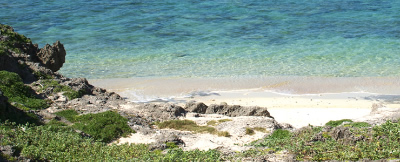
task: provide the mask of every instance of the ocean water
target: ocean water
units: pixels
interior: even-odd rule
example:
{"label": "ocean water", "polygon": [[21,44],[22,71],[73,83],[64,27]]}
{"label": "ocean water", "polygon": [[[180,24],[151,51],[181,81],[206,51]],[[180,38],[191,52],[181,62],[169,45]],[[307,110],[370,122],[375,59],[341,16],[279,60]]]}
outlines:
{"label": "ocean water", "polygon": [[386,0],[309,0],[305,1],[293,0],[126,0],[108,1],[104,0],[88,1],[64,0],[48,0],[36,1],[16,0],[10,1],[0,0],[0,23],[11,25],[16,31],[29,37],[41,47],[59,40],[63,43],[67,51],[66,62],[60,72],[69,77],[85,77],[91,79],[147,77],[172,77],[195,78],[209,77],[288,76],[338,77],[400,77],[400,1]]}

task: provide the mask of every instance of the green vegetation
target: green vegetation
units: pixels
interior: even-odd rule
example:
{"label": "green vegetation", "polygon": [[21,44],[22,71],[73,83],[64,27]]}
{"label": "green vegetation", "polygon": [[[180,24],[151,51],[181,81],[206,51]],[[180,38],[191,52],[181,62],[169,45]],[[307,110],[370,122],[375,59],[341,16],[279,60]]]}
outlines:
{"label": "green vegetation", "polygon": [[230,121],[233,121],[230,119],[221,119],[217,121],[220,123],[226,122]]}
{"label": "green vegetation", "polygon": [[248,135],[254,135],[255,133],[255,131],[251,128],[246,128],[245,133]]}
{"label": "green vegetation", "polygon": [[72,126],[75,128],[81,130],[86,133],[91,135],[95,139],[104,142],[110,142],[115,139],[121,136],[126,136],[134,132],[127,124],[127,119],[121,116],[117,113],[112,111],[107,111],[102,113],[92,114],[78,115],[77,111],[71,110],[64,110],[56,114],[64,117],[71,122],[76,123]]}
{"label": "green vegetation", "polygon": [[206,133],[215,134],[219,136],[223,136],[228,137],[231,135],[227,132],[223,132],[217,131],[214,127],[204,126],[198,126],[194,121],[188,120],[172,120],[163,122],[155,124],[161,129],[167,128],[185,131],[190,131],[196,133]]}
{"label": "green vegetation", "polygon": [[51,75],[45,74],[39,71],[34,71],[33,73],[36,78],[39,79],[53,79],[53,77]]}
{"label": "green vegetation", "polygon": [[[323,127],[309,127],[303,128],[294,133],[284,130],[275,130],[270,136],[266,138],[260,143],[252,143],[252,145],[263,147],[267,147],[275,151],[286,150],[296,155],[297,160],[309,160],[313,161],[336,160],[343,161],[347,160],[354,161],[365,159],[378,160],[376,159],[400,158],[400,150],[398,146],[400,146],[400,122],[398,123],[388,121],[380,126],[376,126],[371,129],[366,127],[358,127],[367,125],[364,123],[356,123],[355,126],[343,126],[348,128],[354,138],[348,139],[333,139],[329,132],[323,132]],[[320,133],[323,139],[316,140]],[[357,138],[359,140],[350,140]]]}
{"label": "green vegetation", "polygon": [[343,120],[331,121],[328,122],[324,125],[327,126],[336,127],[343,124],[344,123],[345,123],[344,126],[349,127],[370,127],[371,125],[365,122],[353,122],[352,120],[348,119],[341,119]]}
{"label": "green vegetation", "polygon": [[268,133],[268,131],[264,128],[260,127],[256,127],[252,128],[247,127],[245,131],[246,134],[249,135],[254,135],[255,133],[255,131],[263,132],[264,133]]}
{"label": "green vegetation", "polygon": [[269,133],[268,132],[265,128],[261,127],[255,127],[253,128],[256,132],[257,131],[265,133]]}
{"label": "green vegetation", "polygon": [[343,120],[331,121],[327,122],[325,125],[325,126],[329,126],[334,127],[338,126],[345,122],[354,122],[352,120],[348,119],[341,119]]}
{"label": "green vegetation", "polygon": [[34,94],[33,90],[28,86],[24,85],[24,84],[18,74],[12,72],[4,71],[0,71],[0,88],[4,94],[4,96],[8,97],[10,103],[15,106],[21,109],[26,110],[34,109],[35,110],[46,108],[50,105],[45,100],[37,98]]}
{"label": "green vegetation", "polygon": [[71,122],[75,122],[76,121],[75,117],[80,114],[74,110],[70,109],[71,110],[65,110],[57,112],[55,114],[63,117],[67,119],[67,120]]}
{"label": "green vegetation", "polygon": [[371,127],[371,125],[365,122],[352,122],[348,124],[343,125],[349,127],[360,127],[358,128],[365,127]]}
{"label": "green vegetation", "polygon": [[[221,156],[219,152],[215,150],[203,151],[196,150],[190,151],[184,151],[181,149],[170,149],[166,154],[162,154],[160,150],[150,151],[147,145],[124,144],[120,145],[112,144],[96,141],[91,138],[86,138],[77,133],[69,127],[50,125],[41,126],[21,125],[9,124],[11,123],[0,123],[0,136],[4,137],[0,139],[0,145],[10,145],[17,149],[21,156],[23,156],[33,160],[56,161],[139,161],[217,161],[221,160]],[[6,158],[12,160],[11,156]]]}
{"label": "green vegetation", "polygon": [[225,122],[232,121],[231,119],[221,119],[217,121],[216,120],[212,120],[208,122],[207,121],[207,125],[215,126],[221,123]]}
{"label": "green vegetation", "polygon": [[77,98],[79,98],[83,96],[84,95],[84,91],[76,91],[74,90],[70,87],[65,85],[61,85],[58,81],[49,79],[45,79],[47,80],[40,80],[40,82],[42,85],[41,91],[44,92],[47,88],[51,87],[54,88],[53,91],[53,93],[64,92],[63,95],[64,95],[70,100]]}
{"label": "green vegetation", "polygon": [[15,47],[15,44],[20,44],[31,43],[31,40],[23,35],[17,33],[13,31],[13,30],[10,26],[6,25],[0,24],[0,34],[4,36],[7,36],[8,41],[0,41],[0,55],[6,54],[6,51],[9,49],[17,53],[21,53],[20,49]]}

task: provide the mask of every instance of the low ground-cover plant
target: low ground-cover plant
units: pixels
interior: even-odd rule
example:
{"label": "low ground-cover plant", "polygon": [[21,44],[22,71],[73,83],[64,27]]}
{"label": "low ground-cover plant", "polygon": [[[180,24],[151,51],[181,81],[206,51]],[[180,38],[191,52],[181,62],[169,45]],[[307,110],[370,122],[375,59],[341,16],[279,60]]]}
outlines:
{"label": "low ground-cover plant", "polygon": [[325,124],[325,126],[329,126],[334,127],[338,126],[345,122],[354,122],[352,120],[348,119],[341,119],[343,120],[330,121]]}
{"label": "low ground-cover plant", "polygon": [[54,88],[53,89],[52,93],[64,92],[63,95],[64,95],[70,100],[81,97],[85,94],[84,93],[83,91],[76,91],[74,90],[70,87],[65,85],[61,85],[58,81],[49,79],[44,79],[46,80],[40,80],[40,84],[44,87],[41,88],[42,93],[43,92],[50,87]]}
{"label": "low ground-cover plant", "polygon": [[50,105],[45,100],[37,98],[34,94],[33,90],[28,86],[24,85],[21,78],[18,74],[12,72],[4,71],[0,71],[0,88],[1,90],[8,99],[9,103],[11,103],[15,106],[21,109],[26,110],[34,109],[34,110],[46,108]]}
{"label": "low ground-cover plant", "polygon": [[90,135],[95,139],[104,142],[110,142],[115,139],[121,136],[126,136],[134,132],[127,124],[128,120],[117,113],[113,111],[108,111],[100,113],[94,114],[90,114],[80,115],[74,110],[65,110],[57,113],[56,114],[64,117],[71,122],[75,122],[74,123],[73,127],[82,131]]}
{"label": "low ground-cover plant", "polygon": [[[268,137],[264,139],[264,141],[256,143],[252,143],[251,145],[267,147],[276,151],[283,150],[287,150],[296,155],[297,160],[310,160],[314,161],[335,160],[341,160],[339,161],[348,160],[355,161],[363,159],[369,159],[374,160],[392,158],[400,158],[400,123],[395,123],[388,121],[380,126],[376,126],[371,129],[367,127],[360,127],[353,126],[348,128],[354,137],[359,137],[359,139],[352,142],[346,142],[346,140],[340,139],[334,140],[329,134],[329,132],[324,132],[324,127],[306,127],[296,131],[297,132],[291,132],[284,130],[276,130]],[[361,126],[365,126],[365,124],[361,122]],[[316,138],[322,136],[324,139]]]}
{"label": "low ground-cover plant", "polygon": [[80,134],[75,132],[71,127],[51,125],[40,126],[22,125],[13,125],[2,123],[0,123],[0,137],[0,145],[9,145],[17,149],[20,155],[35,161],[108,161],[217,161],[221,160],[221,155],[217,150],[201,151],[197,150],[189,151],[184,151],[180,149],[170,149],[167,153],[163,154],[159,150],[151,151],[148,149],[148,145],[140,144],[124,144],[120,145],[112,144],[96,141],[91,138],[82,137]]}
{"label": "low ground-cover plant", "polygon": [[67,119],[67,120],[71,122],[75,122],[76,121],[75,118],[78,114],[79,116],[79,113],[74,110],[70,109],[69,110],[65,110],[57,112],[55,114],[63,117]]}
{"label": "low ground-cover plant", "polygon": [[205,126],[201,126],[197,125],[194,121],[188,120],[169,120],[171,121],[167,121],[156,123],[155,124],[161,129],[167,128],[185,131],[190,131],[196,133],[206,133],[215,134],[221,136],[229,137],[231,135],[227,132],[224,132],[218,131],[213,127]]}
{"label": "low ground-cover plant", "polygon": [[11,50],[18,53],[22,52],[20,50],[20,49],[15,47],[15,44],[20,44],[31,43],[31,40],[23,35],[17,33],[13,31],[12,27],[7,25],[0,24],[0,34],[8,37],[7,40],[8,41],[0,41],[0,55],[6,54],[5,50]]}

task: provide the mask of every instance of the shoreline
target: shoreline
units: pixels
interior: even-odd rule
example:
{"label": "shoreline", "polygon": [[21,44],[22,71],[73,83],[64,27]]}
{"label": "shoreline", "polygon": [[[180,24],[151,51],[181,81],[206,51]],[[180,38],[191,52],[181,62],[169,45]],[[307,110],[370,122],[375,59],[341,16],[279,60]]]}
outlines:
{"label": "shoreline", "polygon": [[193,100],[197,102],[202,102],[207,105],[225,102],[229,105],[254,106],[267,107],[271,115],[279,122],[288,123],[296,127],[306,126],[309,124],[320,126],[331,120],[350,119],[357,119],[370,114],[371,108],[374,104],[378,104],[388,108],[400,108],[400,102],[395,100],[400,98],[400,83],[396,77],[379,77],[347,78],[325,77],[260,77],[238,78],[166,78],[122,78],[89,80],[90,84],[118,93],[129,101],[146,103],[155,102],[171,103],[181,105]]}

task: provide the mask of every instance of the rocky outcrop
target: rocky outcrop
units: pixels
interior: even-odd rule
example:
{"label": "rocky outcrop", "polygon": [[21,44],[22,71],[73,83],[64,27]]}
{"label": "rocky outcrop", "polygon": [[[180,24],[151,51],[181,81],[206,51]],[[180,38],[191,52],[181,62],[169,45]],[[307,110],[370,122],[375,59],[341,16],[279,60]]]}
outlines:
{"label": "rocky outcrop", "polygon": [[45,45],[37,54],[38,59],[40,60],[43,65],[54,72],[58,71],[63,65],[63,64],[65,61],[66,52],[63,45],[58,41],[51,46],[48,44]]}
{"label": "rocky outcrop", "polygon": [[127,104],[125,109],[124,107],[123,110],[124,111],[129,114],[136,114],[150,121],[162,121],[178,119],[180,117],[185,115],[186,111],[181,107],[177,105],[171,104]]}
{"label": "rocky outcrop", "polygon": [[263,116],[273,118],[268,111],[267,108],[260,107],[254,106],[250,107],[246,107],[238,105],[229,105],[225,103],[222,103],[218,105],[214,104],[208,106],[203,103],[197,103],[192,101],[186,104],[185,109],[189,112],[191,112],[203,114],[218,114],[225,115],[230,117],[243,116]]}

